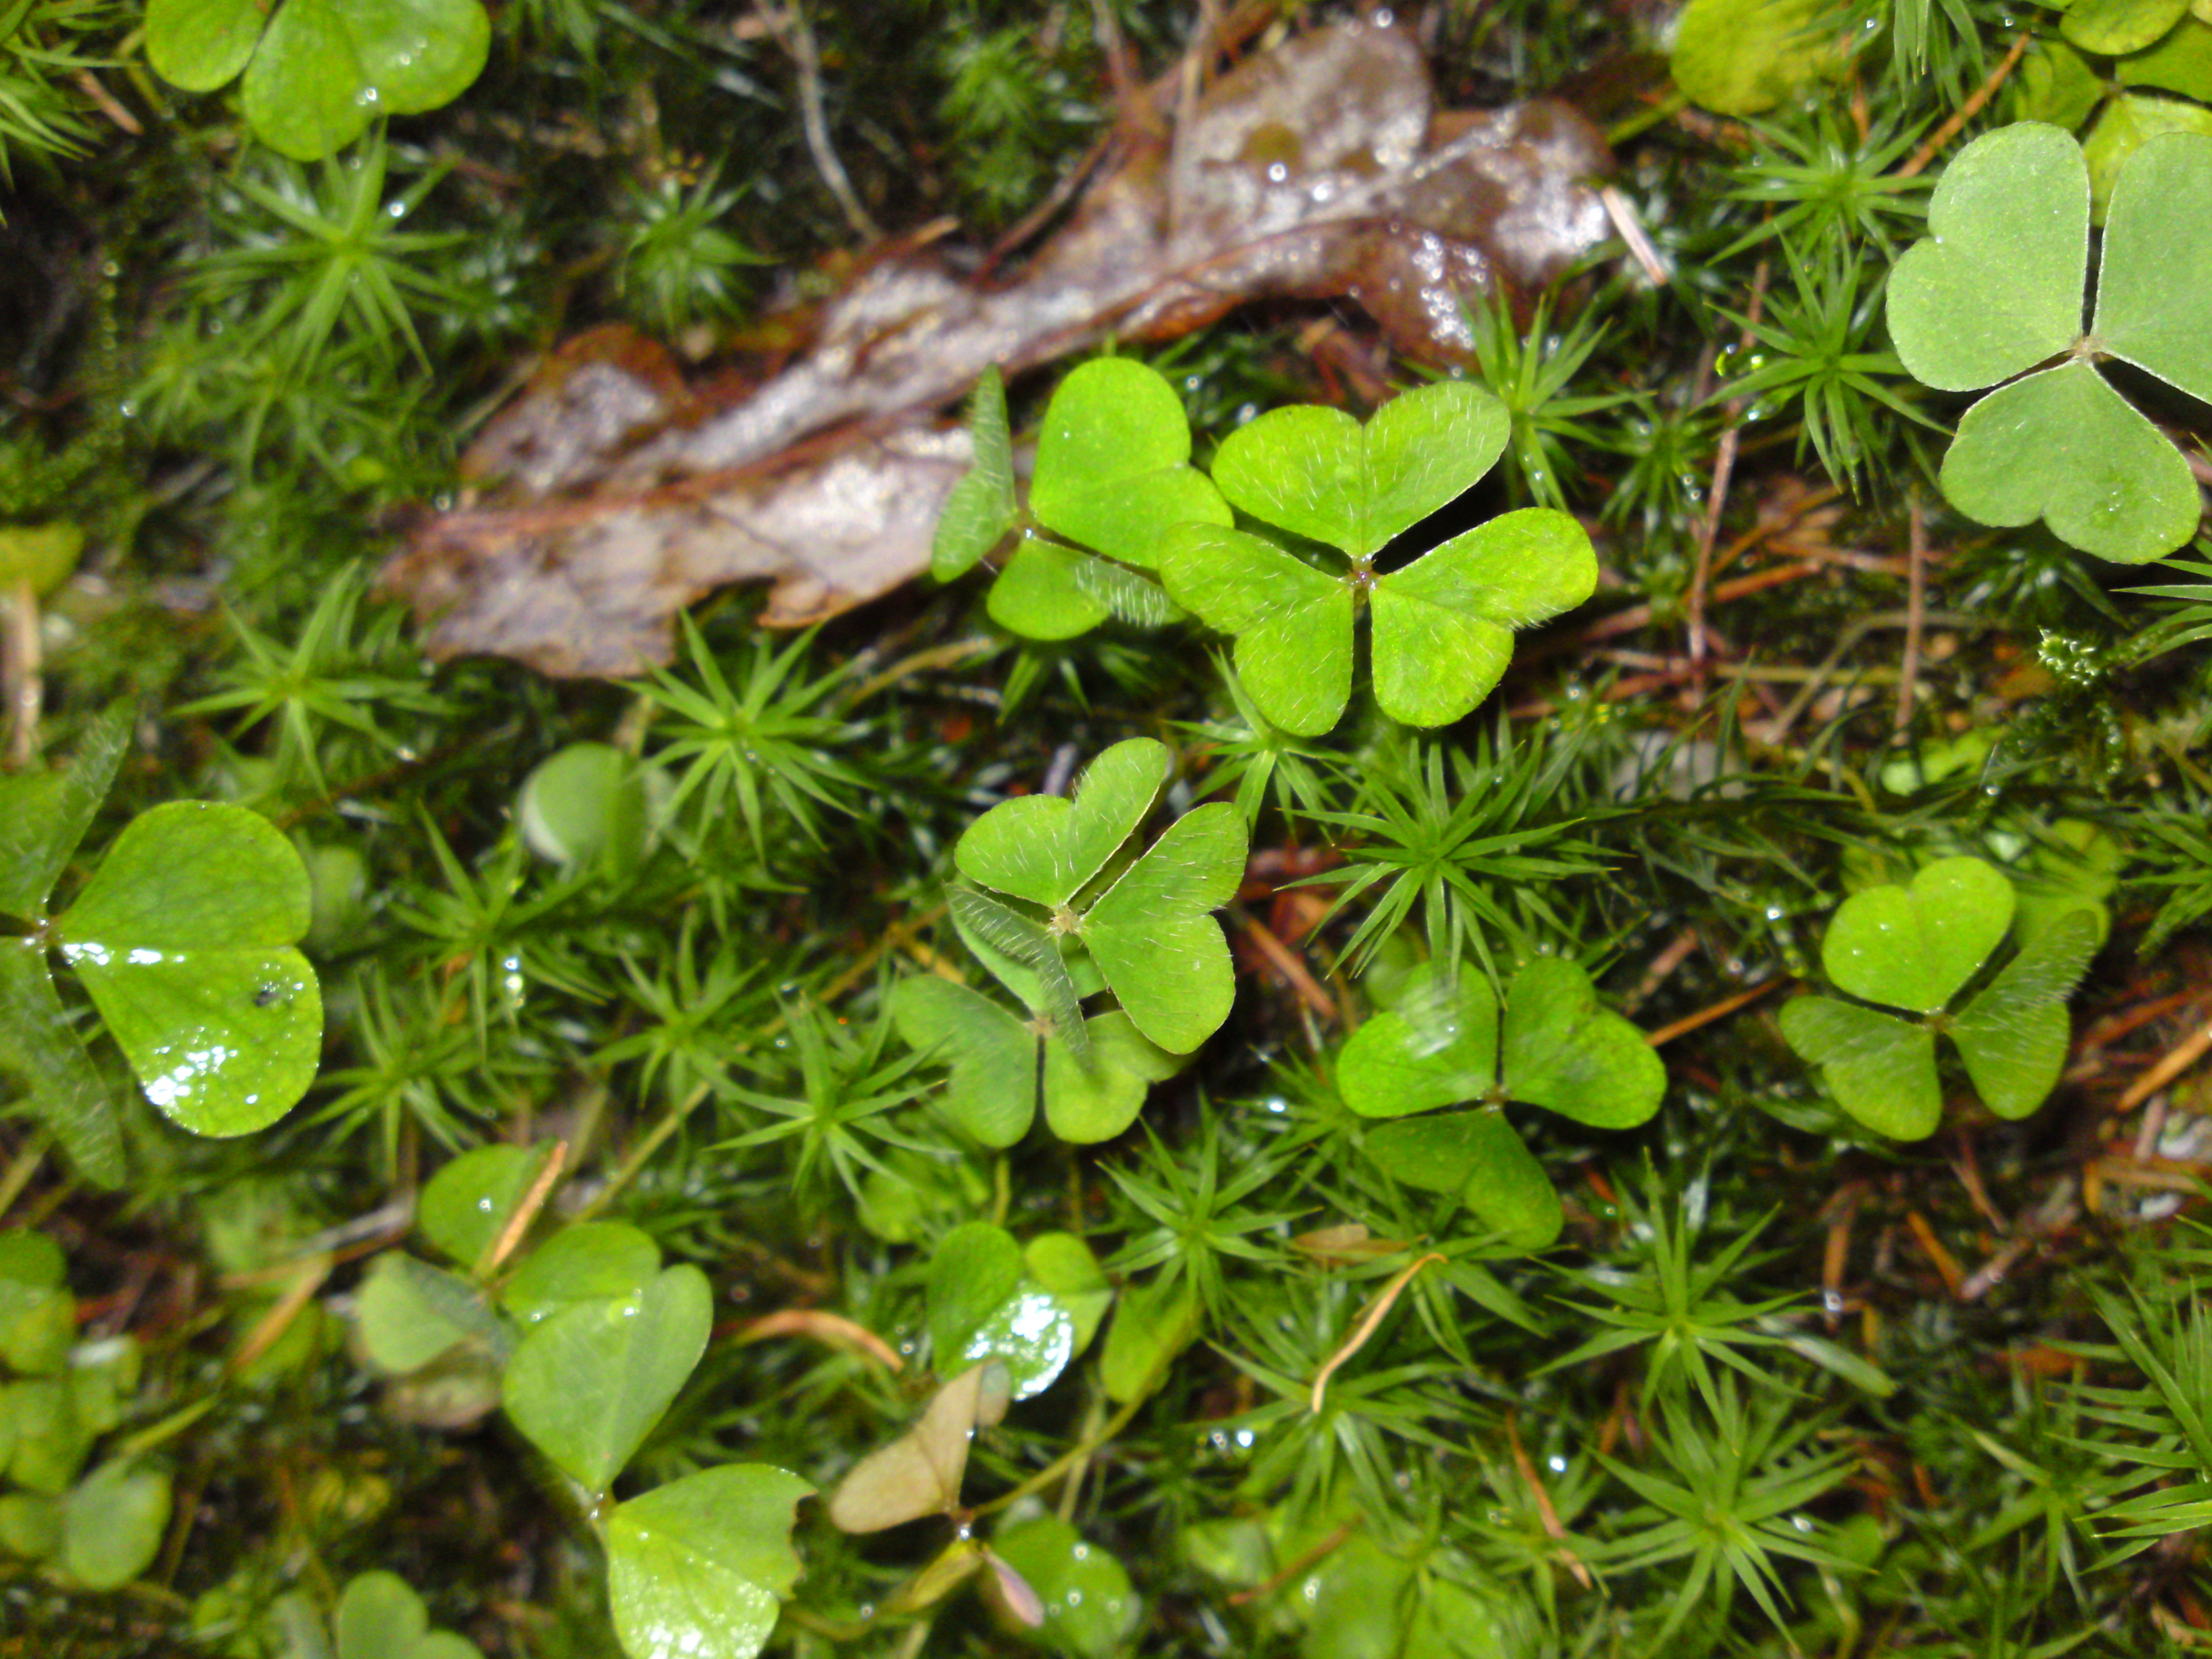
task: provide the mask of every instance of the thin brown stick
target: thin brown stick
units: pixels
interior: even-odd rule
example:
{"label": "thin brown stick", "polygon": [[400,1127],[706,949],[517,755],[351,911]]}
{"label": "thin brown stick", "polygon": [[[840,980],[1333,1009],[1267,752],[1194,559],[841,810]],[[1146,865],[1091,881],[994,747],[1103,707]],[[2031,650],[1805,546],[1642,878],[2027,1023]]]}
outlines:
{"label": "thin brown stick", "polygon": [[860,202],[831,143],[823,102],[819,57],[815,38],[799,0],[792,0],[780,14],[764,14],[798,69],[803,133],[815,166],[854,233],[869,241],[879,240],[882,234]]}
{"label": "thin brown stick", "polygon": [[1924,509],[1917,489],[1910,493],[1908,550],[1908,596],[1905,629],[1893,730],[1901,736],[1910,729],[1922,653],[1922,641],[1925,614],[1925,568],[1927,555]]}
{"label": "thin brown stick", "polygon": [[544,1165],[483,1259],[477,1266],[477,1276],[483,1279],[495,1272],[519,1244],[551,1194],[565,1168],[569,1146],[565,1140],[555,1139]]}
{"label": "thin brown stick", "polygon": [[6,703],[12,719],[7,756],[9,769],[24,769],[37,757],[43,702],[42,657],[37,595],[27,576],[17,581],[5,599],[6,629],[0,650],[0,680],[4,682]]}
{"label": "thin brown stick", "polygon": [[1956,1300],[1961,1294],[1966,1279],[1957,1261],[1936,1235],[1930,1223],[1917,1210],[1908,1210],[1905,1218],[1908,1226],[1942,1278],[1949,1294]]}
{"label": "thin brown stick", "polygon": [[1959,131],[1981,111],[2020,62],[2032,37],[2030,31],[2022,30],[2007,55],[1981,85],[1922,145],[1894,176],[1905,179],[1915,177],[1925,168]]}
{"label": "thin brown stick", "polygon": [[2197,1062],[2212,1046],[2212,1023],[2206,1024],[2174,1048],[2125,1091],[2113,1108],[2115,1114],[2124,1114],[2138,1105]]}
{"label": "thin brown stick", "polygon": [[1283,975],[1300,998],[1320,1018],[1334,1022],[1339,1016],[1336,1005],[1289,945],[1258,919],[1248,916],[1243,920],[1242,929],[1276,970]]}
{"label": "thin brown stick", "polygon": [[1561,1546],[1559,1555],[1578,1583],[1585,1590],[1593,1587],[1593,1581],[1587,1569],[1569,1547],[1567,1534],[1541,1480],[1537,1468],[1520,1442],[1515,1414],[1510,1411],[1506,1413],[1505,1424],[1509,1449],[1517,1470],[1534,1499],[1545,1534]]}
{"label": "thin brown stick", "polygon": [[1310,1402],[1310,1411],[1317,1415],[1322,1409],[1327,1385],[1333,1374],[1364,1347],[1413,1277],[1425,1266],[1447,1260],[1443,1255],[1432,1252],[1421,1255],[1394,1276],[1365,1310],[1351,1334],[1321,1367],[1313,1382]]}
{"label": "thin brown stick", "polygon": [[[1706,654],[1705,609],[1711,574],[1714,547],[1727,500],[1738,447],[1743,399],[1732,398],[1724,407],[1724,425],[1717,452],[1705,516],[1698,530],[1697,561],[1687,604],[1687,640],[1690,657],[1701,673]],[[1756,338],[1755,330],[1761,316],[1770,267],[1763,257],[1756,267],[1738,349],[1747,349]]]}
{"label": "thin brown stick", "polygon": [[1735,994],[1647,1035],[1647,1043],[1656,1048],[1698,1029],[1764,996],[1789,981],[1779,978]]}

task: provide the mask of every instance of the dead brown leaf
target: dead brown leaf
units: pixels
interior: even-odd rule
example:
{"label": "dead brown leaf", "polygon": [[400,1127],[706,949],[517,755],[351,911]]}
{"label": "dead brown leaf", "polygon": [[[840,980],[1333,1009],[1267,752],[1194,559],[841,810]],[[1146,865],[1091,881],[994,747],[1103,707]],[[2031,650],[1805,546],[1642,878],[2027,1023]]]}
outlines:
{"label": "dead brown leaf", "polygon": [[1066,222],[1018,271],[968,277],[933,233],[885,249],[817,313],[804,352],[763,383],[689,386],[666,355],[625,330],[601,330],[570,343],[485,430],[464,461],[479,498],[425,520],[383,572],[383,585],[413,605],[432,656],[502,653],[556,676],[627,676],[671,659],[673,615],[697,596],[731,580],[773,580],[766,623],[792,627],[828,618],[926,570],[937,513],[970,457],[965,434],[937,418],[990,365],[1017,370],[1049,362],[1102,337],[1168,338],[1255,301],[1344,297],[1359,303],[1399,349],[1431,362],[1463,360],[1472,348],[1461,296],[1540,288],[1612,234],[1597,185],[1609,158],[1597,131],[1566,106],[1545,100],[1485,112],[1437,111],[1425,65],[1407,30],[1347,21],[1245,58],[1175,118],[1179,75],[1163,77],[1131,112]]}

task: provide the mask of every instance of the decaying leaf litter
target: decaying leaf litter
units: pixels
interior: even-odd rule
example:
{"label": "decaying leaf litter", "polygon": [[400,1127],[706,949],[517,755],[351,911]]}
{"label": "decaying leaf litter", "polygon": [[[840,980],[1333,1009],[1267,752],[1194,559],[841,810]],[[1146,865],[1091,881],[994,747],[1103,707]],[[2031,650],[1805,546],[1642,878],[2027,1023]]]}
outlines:
{"label": "decaying leaf litter", "polygon": [[415,608],[432,656],[500,653],[556,676],[623,676],[670,660],[676,612],[724,582],[772,580],[763,622],[805,626],[891,590],[927,569],[937,515],[972,455],[965,433],[939,417],[988,367],[1037,367],[1106,337],[1168,339],[1257,301],[1347,297],[1365,309],[1400,351],[1428,362],[1466,362],[1474,347],[1462,303],[1469,295],[1533,295],[1614,234],[1597,188],[1610,163],[1601,136],[1567,104],[1544,99],[1493,112],[1440,109],[1421,52],[1406,29],[1355,21],[1320,28],[1248,56],[1188,102],[1188,70],[1163,76],[1130,107],[1068,218],[1012,274],[963,275],[942,246],[890,246],[817,314],[802,355],[732,401],[689,384],[660,349],[621,328],[570,342],[476,441],[464,463],[477,499],[418,526],[381,580]]}

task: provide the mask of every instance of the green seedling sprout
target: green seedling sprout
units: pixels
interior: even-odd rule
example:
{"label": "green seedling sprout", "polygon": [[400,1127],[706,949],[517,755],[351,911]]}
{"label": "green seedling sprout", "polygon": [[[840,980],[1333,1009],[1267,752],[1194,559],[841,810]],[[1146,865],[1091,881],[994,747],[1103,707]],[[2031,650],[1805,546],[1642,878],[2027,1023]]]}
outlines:
{"label": "green seedling sprout", "polygon": [[1160,544],[1159,566],[1171,597],[1212,626],[1235,637],[1234,665],[1252,700],[1273,724],[1293,736],[1319,736],[1337,724],[1351,695],[1355,614],[1370,607],[1376,701],[1389,717],[1411,726],[1441,726],[1466,715],[1496,685],[1511,656],[1512,633],[1573,608],[1595,592],[1596,562],[1586,533],[1567,514],[1540,508],[1510,512],[1451,538],[1399,570],[1378,575],[1374,563],[1389,543],[1473,487],[1499,458],[1509,434],[1510,419],[1494,395],[1466,382],[1445,382],[1401,395],[1363,426],[1340,410],[1307,404],[1270,411],[1230,435],[1215,459],[1214,481],[1231,505],[1269,526],[1345,553],[1351,569],[1331,574],[1264,537],[1224,526],[1185,522],[1170,528]]}
{"label": "green seedling sprout", "polygon": [[[1665,1091],[1665,1069],[1636,1025],[1599,1006],[1589,975],[1571,961],[1542,957],[1521,968],[1507,988],[1503,1010],[1487,979],[1471,965],[1462,965],[1454,981],[1431,963],[1414,971],[1391,1007],[1364,1024],[1344,1046],[1337,1079],[1346,1103],[1363,1117],[1395,1120],[1366,1135],[1366,1152],[1394,1179],[1427,1190],[1458,1194],[1474,1213],[1516,1246],[1535,1250],[1557,1239],[1565,1217],[1548,1176],[1503,1114],[1508,1101],[1537,1105],[1590,1127],[1626,1129],[1655,1115]],[[1433,1109],[1478,1102],[1473,1110],[1438,1112]]]}
{"label": "green seedling sprout", "polygon": [[1157,583],[1140,573],[1153,568],[1165,528],[1185,520],[1226,526],[1232,516],[1215,487],[1190,464],[1191,438],[1182,401],[1158,372],[1127,359],[1102,359],[1080,366],[1063,380],[1048,407],[1038,443],[1027,520],[1016,501],[1005,395],[996,370],[988,372],[975,392],[969,421],[976,459],[948,501],[933,544],[933,574],[943,581],[963,575],[1018,527],[1021,539],[989,592],[988,612],[1000,625],[1029,639],[1056,641],[1087,633],[1110,617],[1154,627],[1172,618],[1175,609]]}
{"label": "green seedling sprout", "polygon": [[939,1242],[927,1278],[927,1324],[939,1372],[955,1373],[970,1364],[994,1361],[1004,1367],[1012,1400],[1029,1399],[1052,1385],[1074,1354],[1076,1329],[1073,1316],[1054,1293],[1036,1279],[1022,1246],[1006,1229],[980,1220],[955,1228]]}
{"label": "green seedling sprout", "polygon": [[1228,802],[1200,806],[1178,820],[1155,844],[1093,894],[1102,872],[1149,813],[1168,773],[1170,753],[1156,740],[1134,738],[1104,750],[1079,779],[1071,799],[1035,795],[1000,803],[971,826],[955,848],[955,863],[976,888],[955,887],[951,896],[953,915],[970,938],[1033,975],[1036,1006],[1077,1061],[1090,1061],[1093,1047],[1061,945],[1065,940],[1085,950],[1139,1036],[1170,1054],[1188,1054],[1220,1027],[1233,1002],[1233,977],[1226,940],[1210,912],[1232,898],[1244,866],[1248,837],[1243,818]]}
{"label": "green seedling sprout", "polygon": [[1831,982],[1853,1001],[1819,994],[1797,999],[1781,1011],[1782,1030],[1798,1054],[1819,1066],[1844,1110],[1878,1133],[1899,1139],[1921,1139],[1936,1130],[1943,1100],[1936,1063],[1936,1038],[1945,1034],[1957,1048],[1983,1103],[1999,1117],[2016,1120],[2033,1112],[2057,1084],[2070,1041],[2065,1003],[2099,945],[2099,918],[2091,909],[2075,910],[2051,922],[1980,991],[1954,1010],[1959,994],[1984,967],[2013,925],[2018,899],[2011,882],[1978,858],[1954,857],[1928,865],[1909,884],[1862,890],[1839,906],[1822,945],[1822,963]]}
{"label": "green seedling sprout", "polygon": [[2043,518],[2063,541],[2116,562],[2145,562],[2180,548],[2197,531],[2200,498],[2185,457],[2105,379],[2098,362],[2123,361],[2199,399],[2212,398],[2212,137],[2174,132],[2146,142],[2119,170],[2107,216],[2094,318],[2086,333],[2081,321],[2090,238],[2091,175],[2081,146],[2059,127],[2022,122],[1978,138],[1950,166],[1928,205],[1929,235],[1899,258],[1887,292],[1888,320],[1899,356],[1913,376],[1940,391],[1996,389],[1966,411],[1939,473],[1943,493],[1961,512],[1985,524],[2017,527]]}

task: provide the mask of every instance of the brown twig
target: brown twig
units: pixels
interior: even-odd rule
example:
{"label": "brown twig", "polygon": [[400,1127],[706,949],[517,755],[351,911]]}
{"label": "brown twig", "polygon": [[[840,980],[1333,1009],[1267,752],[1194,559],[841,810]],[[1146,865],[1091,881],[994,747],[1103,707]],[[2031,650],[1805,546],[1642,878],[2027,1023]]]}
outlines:
{"label": "brown twig", "polygon": [[1446,1256],[1432,1251],[1416,1259],[1394,1276],[1365,1310],[1351,1334],[1321,1367],[1313,1382],[1310,1401],[1310,1411],[1316,1415],[1322,1410],[1327,1384],[1334,1372],[1362,1350],[1413,1277],[1428,1264],[1446,1261]]}
{"label": "brown twig", "polygon": [[1304,1003],[1320,1018],[1333,1022],[1339,1017],[1337,1006],[1290,946],[1280,937],[1257,919],[1248,915],[1242,921],[1242,929],[1273,968],[1285,978]]}
{"label": "brown twig", "polygon": [[1509,1410],[1504,1418],[1509,1449],[1517,1470],[1533,1496],[1538,1509],[1540,1520],[1547,1536],[1561,1546],[1559,1555],[1583,1589],[1593,1588],[1593,1581],[1587,1569],[1569,1547],[1567,1534],[1540,1477],[1539,1472],[1520,1441],[1515,1414]]}
{"label": "brown twig", "polygon": [[1697,1030],[1765,995],[1789,981],[1779,978],[1746,989],[1648,1034],[1647,1043],[1656,1048]]}
{"label": "brown twig", "polygon": [[1893,729],[1902,736],[1910,728],[1922,652],[1922,640],[1925,615],[1925,567],[1927,556],[1924,509],[1917,489],[1910,492],[1908,546],[1908,597],[1905,628]]}
{"label": "brown twig", "polygon": [[831,143],[823,103],[819,57],[815,38],[799,0],[793,0],[779,13],[762,13],[792,58],[799,73],[803,134],[816,167],[854,233],[868,241],[879,240],[882,234],[860,200]]}
{"label": "brown twig", "polygon": [[2212,1023],[2207,1023],[2172,1049],[2124,1092],[2112,1109],[2117,1114],[2124,1114],[2141,1103],[2197,1062],[2212,1046]]}
{"label": "brown twig", "polygon": [[[1698,529],[1697,561],[1687,604],[1687,637],[1689,655],[1700,672],[1707,653],[1705,621],[1708,589],[1711,577],[1714,545],[1727,500],[1738,447],[1743,399],[1735,397],[1724,404],[1724,427],[1717,447],[1705,516]],[[1747,349],[1755,340],[1769,274],[1769,264],[1763,257],[1755,270],[1743,327],[1739,338],[1739,349]]]}
{"label": "brown twig", "polygon": [[2020,62],[2032,37],[2030,32],[2023,29],[2005,58],[1972,95],[1938,127],[1894,175],[1906,179],[1918,175],[1960,131],[1979,112]]}

